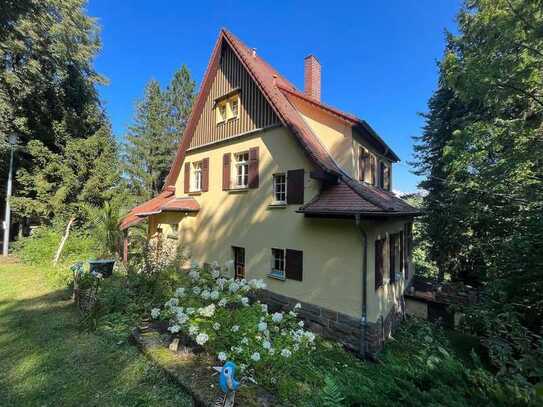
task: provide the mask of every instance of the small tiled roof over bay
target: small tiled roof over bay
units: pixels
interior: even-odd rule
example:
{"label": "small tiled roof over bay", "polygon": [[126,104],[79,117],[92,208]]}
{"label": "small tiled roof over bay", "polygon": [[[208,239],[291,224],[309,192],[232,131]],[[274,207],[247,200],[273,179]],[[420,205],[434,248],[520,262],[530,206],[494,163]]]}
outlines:
{"label": "small tiled roof over bay", "polygon": [[172,186],[166,188],[160,194],[136,207],[132,209],[129,213],[121,222],[119,228],[123,230],[136,225],[144,221],[147,216],[158,214],[165,211],[174,211],[193,212],[199,210],[199,204],[193,197],[174,198],[175,188]]}

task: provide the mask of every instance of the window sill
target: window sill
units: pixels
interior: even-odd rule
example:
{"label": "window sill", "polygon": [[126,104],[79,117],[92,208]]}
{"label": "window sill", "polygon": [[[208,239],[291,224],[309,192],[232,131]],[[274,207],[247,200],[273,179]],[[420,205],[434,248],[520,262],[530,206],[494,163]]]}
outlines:
{"label": "window sill", "polygon": [[196,190],[194,191],[190,191],[189,190],[188,195],[193,196],[201,195],[202,191],[200,190],[196,191]]}
{"label": "window sill", "polygon": [[241,193],[246,192],[250,189],[247,187],[234,187],[230,189],[227,191],[230,193]]}
{"label": "window sill", "polygon": [[268,276],[267,277],[275,279],[281,281],[286,281],[286,278],[283,276],[276,274],[270,273],[266,275]]}
{"label": "window sill", "polygon": [[270,209],[282,209],[287,208],[287,204],[284,202],[273,202],[268,205],[269,210]]}

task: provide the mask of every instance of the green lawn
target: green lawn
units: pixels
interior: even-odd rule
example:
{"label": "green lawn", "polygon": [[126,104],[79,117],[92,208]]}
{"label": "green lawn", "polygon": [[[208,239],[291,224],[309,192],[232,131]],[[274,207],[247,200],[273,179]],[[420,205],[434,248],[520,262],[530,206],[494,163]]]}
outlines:
{"label": "green lawn", "polygon": [[79,318],[68,291],[51,289],[45,279],[45,274],[36,268],[17,264],[0,263],[0,406],[174,406],[188,406],[192,403],[190,398],[123,338],[101,333],[89,333],[80,329]]}

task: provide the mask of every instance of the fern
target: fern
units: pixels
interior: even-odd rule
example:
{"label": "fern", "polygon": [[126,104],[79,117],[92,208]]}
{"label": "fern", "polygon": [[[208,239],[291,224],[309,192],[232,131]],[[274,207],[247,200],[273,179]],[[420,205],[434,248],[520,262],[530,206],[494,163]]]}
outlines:
{"label": "fern", "polygon": [[336,407],[343,406],[344,397],[339,387],[333,378],[327,375],[324,380],[325,384],[321,394],[322,405],[325,407]]}

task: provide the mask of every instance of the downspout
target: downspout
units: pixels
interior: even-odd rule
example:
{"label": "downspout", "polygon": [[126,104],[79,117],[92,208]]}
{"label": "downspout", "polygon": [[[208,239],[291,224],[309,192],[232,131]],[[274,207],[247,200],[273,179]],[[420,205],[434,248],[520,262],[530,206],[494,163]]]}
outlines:
{"label": "downspout", "polygon": [[360,214],[356,214],[355,217],[356,225],[359,229],[363,240],[362,267],[362,295],[361,318],[361,329],[360,352],[361,356],[366,357],[368,353],[367,328],[367,256],[368,240],[366,231],[363,229],[360,218]]}

